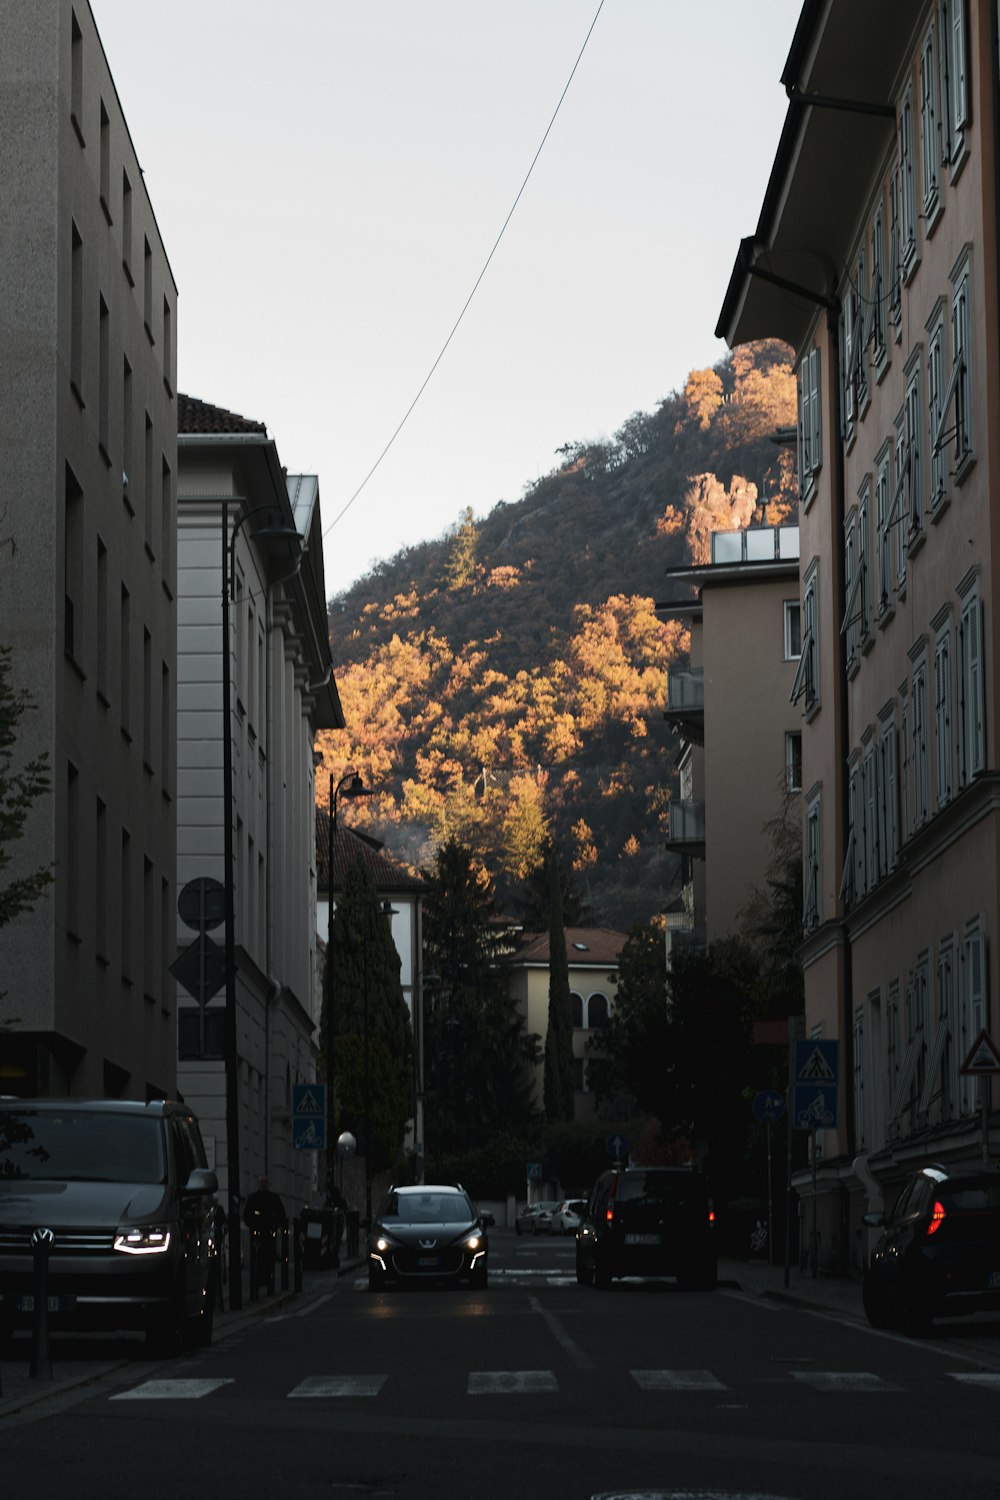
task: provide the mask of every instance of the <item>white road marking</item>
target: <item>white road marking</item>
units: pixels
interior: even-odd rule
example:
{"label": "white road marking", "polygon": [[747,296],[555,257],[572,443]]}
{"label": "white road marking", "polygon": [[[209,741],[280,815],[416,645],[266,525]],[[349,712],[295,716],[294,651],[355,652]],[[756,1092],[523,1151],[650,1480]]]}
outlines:
{"label": "white road marking", "polygon": [[524,1371],[495,1371],[471,1372],[468,1379],[467,1394],[472,1395],[495,1394],[514,1394],[527,1393],[534,1394],[556,1392],[559,1388],[554,1372],[547,1370]]}
{"label": "white road marking", "polygon": [[594,1362],[573,1339],[555,1314],[542,1307],[536,1296],[529,1297],[529,1305],[543,1320],[563,1350],[579,1369],[594,1369]]}
{"label": "white road marking", "polygon": [[831,1391],[862,1391],[866,1393],[873,1393],[897,1391],[901,1388],[883,1380],[873,1373],[857,1371],[791,1371],[792,1379],[817,1389]]}
{"label": "white road marking", "polygon": [[199,1399],[212,1393],[221,1387],[234,1382],[232,1378],[192,1379],[151,1379],[132,1389],[109,1398],[116,1401],[123,1400]]}
{"label": "white road marking", "polygon": [[949,1377],[963,1383],[978,1385],[990,1389],[1000,1389],[1000,1374],[980,1372],[947,1372]]}
{"label": "white road marking", "polygon": [[378,1395],[387,1378],[385,1374],[368,1375],[322,1376],[308,1377],[289,1393],[289,1399],[302,1398],[334,1398],[373,1397]]}
{"label": "white road marking", "polygon": [[648,1391],[710,1390],[714,1391],[725,1390],[727,1386],[708,1370],[664,1370],[631,1370],[631,1375],[640,1389]]}

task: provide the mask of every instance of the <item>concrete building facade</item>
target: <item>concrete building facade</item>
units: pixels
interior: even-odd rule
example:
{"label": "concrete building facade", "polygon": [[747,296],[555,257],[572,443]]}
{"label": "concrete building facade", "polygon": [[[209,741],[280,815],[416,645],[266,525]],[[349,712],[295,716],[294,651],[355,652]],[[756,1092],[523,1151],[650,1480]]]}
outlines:
{"label": "concrete building facade", "polygon": [[[318,730],[343,728],[328,639],[318,483],[314,475],[287,475],[264,424],[188,397],[179,398],[178,555],[177,890],[200,878],[225,885],[226,819],[230,821],[235,904],[236,1011],[241,1193],[266,1174],[292,1214],[313,1197],[318,1183],[317,1152],[295,1149],[292,1136],[292,1087],[316,1080],[320,995],[317,981],[314,739]],[[224,1195],[230,1191],[226,1106],[225,989],[218,974],[219,990],[203,1005],[181,987],[178,991],[178,1086],[201,1120]],[[177,950],[188,949],[198,934],[178,916],[175,922]],[[231,738],[232,799],[225,799],[224,733]],[[230,704],[226,713],[223,695],[223,649],[229,652]],[[223,579],[230,591],[228,641],[223,639]],[[221,943],[221,926],[209,934]]]}
{"label": "concrete building facade", "polygon": [[177,1084],[174,997],[166,970],[173,955],[175,852],[176,554],[176,288],[122,110],[87,0],[8,0],[0,16],[0,358],[4,475],[0,556],[0,641],[12,649],[13,686],[30,691],[36,708],[22,720],[16,756],[47,754],[52,791],[35,804],[9,873],[49,865],[55,881],[34,909],[3,929],[2,971],[7,1025],[0,1060],[0,1092],[145,1098],[172,1094]]}
{"label": "concrete building facade", "polygon": [[985,0],[805,3],[782,77],[791,100],[756,232],[740,248],[717,330],[731,345],[762,336],[781,336],[796,350],[799,385],[801,664],[794,689],[803,731],[804,967],[807,1036],[839,1042],[837,1120],[821,1119],[811,1137],[818,1193],[813,1201],[811,1171],[798,1184],[817,1226],[820,1262],[857,1262],[868,1252],[860,1214],[890,1204],[913,1163],[996,1158],[996,1140],[981,1131],[980,1088],[989,1114],[990,1080],[968,1077],[961,1069],[980,1031],[998,1035],[996,975],[1000,825],[996,603],[1000,581],[1000,528],[994,497],[1000,456],[997,10]]}

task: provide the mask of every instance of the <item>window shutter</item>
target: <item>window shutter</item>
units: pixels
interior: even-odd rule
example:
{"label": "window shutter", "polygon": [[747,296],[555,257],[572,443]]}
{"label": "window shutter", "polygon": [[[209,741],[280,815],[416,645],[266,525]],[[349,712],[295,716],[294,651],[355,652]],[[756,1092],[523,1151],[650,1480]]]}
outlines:
{"label": "window shutter", "polygon": [[813,473],[819,468],[822,462],[821,432],[822,432],[820,393],[820,352],[818,347],[811,352],[809,359],[810,452]]}
{"label": "window shutter", "polygon": [[952,8],[952,35],[953,41],[952,56],[953,64],[952,69],[953,127],[956,136],[960,134],[968,122],[969,113],[968,102],[968,85],[966,65],[965,6],[964,0],[951,0]]}

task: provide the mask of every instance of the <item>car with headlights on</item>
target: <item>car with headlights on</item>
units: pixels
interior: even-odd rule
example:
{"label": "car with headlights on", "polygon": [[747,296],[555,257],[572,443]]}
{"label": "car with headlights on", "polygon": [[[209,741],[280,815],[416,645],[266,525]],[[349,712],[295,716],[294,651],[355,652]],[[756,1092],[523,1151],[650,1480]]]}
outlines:
{"label": "car with headlights on", "polygon": [[863,1217],[868,1227],[882,1230],[863,1279],[863,1305],[870,1324],[878,1328],[897,1327],[916,1335],[928,1332],[934,1318],[1000,1310],[1000,1171],[980,1165],[930,1165],[914,1173],[905,1183],[890,1214],[870,1213]]}
{"label": "car with headlights on", "polygon": [[161,1353],[175,1353],[183,1344],[206,1345],[211,1342],[219,1282],[223,1216],[215,1196],[219,1184],[209,1168],[198,1123],[190,1109],[179,1102],[92,1101],[0,1098],[0,1335],[8,1337],[19,1328],[32,1328],[34,1315],[34,1234],[44,1231],[47,1243],[47,1298],[50,1329],[141,1329]]}
{"label": "car with headlights on", "polygon": [[368,1239],[368,1288],[376,1292],[390,1283],[403,1284],[466,1282],[477,1290],[488,1287],[488,1247],[487,1226],[492,1216],[481,1214],[460,1185],[419,1185],[393,1187],[388,1191],[372,1221]]}

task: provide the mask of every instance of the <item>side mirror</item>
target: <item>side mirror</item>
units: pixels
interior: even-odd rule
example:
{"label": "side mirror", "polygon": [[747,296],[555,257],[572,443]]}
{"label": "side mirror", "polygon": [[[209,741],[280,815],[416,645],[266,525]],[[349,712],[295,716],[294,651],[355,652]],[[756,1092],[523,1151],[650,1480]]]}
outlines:
{"label": "side mirror", "polygon": [[865,1225],[871,1228],[879,1228],[884,1226],[885,1222],[885,1216],[884,1212],[879,1211],[864,1214],[862,1220]]}
{"label": "side mirror", "polygon": [[479,1216],[481,1224],[485,1228],[493,1227],[495,1224],[495,1216],[490,1212],[481,1212]]}
{"label": "side mirror", "polygon": [[218,1180],[215,1171],[210,1169],[193,1168],[183,1191],[190,1194],[205,1195],[215,1193],[218,1189]]}

